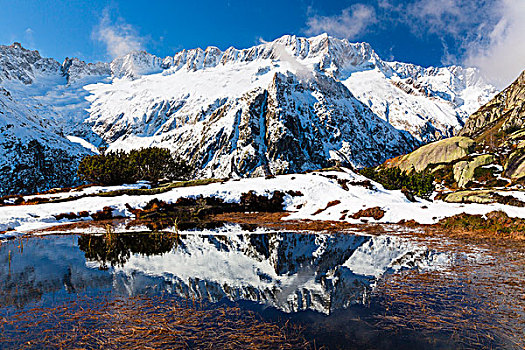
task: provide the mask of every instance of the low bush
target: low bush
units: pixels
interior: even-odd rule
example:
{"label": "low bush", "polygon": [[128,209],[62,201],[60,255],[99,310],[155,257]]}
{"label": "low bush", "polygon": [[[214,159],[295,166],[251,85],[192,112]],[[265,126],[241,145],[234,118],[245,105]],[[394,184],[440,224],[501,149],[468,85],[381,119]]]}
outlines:
{"label": "low bush", "polygon": [[128,153],[120,151],[109,152],[99,155],[90,156],[83,158],[79,165],[78,174],[83,181],[105,185],[118,185],[126,183],[134,183],[140,180],[144,180],[149,181],[155,184],[162,179],[172,180],[181,179],[185,179],[189,173],[189,169],[185,162],[175,159],[167,149],[153,147],[133,150]]}
{"label": "low bush", "polygon": [[448,230],[452,229],[469,231],[482,230],[502,234],[517,234],[525,232],[525,220],[518,218],[512,218],[502,211],[494,211],[484,215],[486,216],[469,214],[464,213],[442,219],[439,224],[442,228]]}
{"label": "low bush", "polygon": [[432,194],[434,190],[434,177],[431,173],[414,171],[410,173],[403,171],[398,168],[382,168],[378,169],[374,168],[364,168],[360,170],[361,174],[383,185],[387,190],[399,190],[404,189],[422,198],[428,199]]}

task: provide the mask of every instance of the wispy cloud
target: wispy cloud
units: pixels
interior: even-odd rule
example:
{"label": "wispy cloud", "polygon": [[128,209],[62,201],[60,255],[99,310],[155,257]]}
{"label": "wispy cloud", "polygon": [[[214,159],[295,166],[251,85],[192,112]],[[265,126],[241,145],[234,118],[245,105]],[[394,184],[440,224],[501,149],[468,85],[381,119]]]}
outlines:
{"label": "wispy cloud", "polygon": [[320,16],[315,13],[308,18],[306,33],[310,35],[320,34],[325,32],[334,36],[342,38],[354,39],[363,34],[369,27],[371,25],[377,22],[375,7],[363,4],[355,4],[342,10],[340,14],[333,16]]}
{"label": "wispy cloud", "polygon": [[[500,88],[512,82],[525,68],[525,0],[483,0],[479,1],[463,0],[418,0],[407,5],[404,11],[407,15],[403,20],[410,25],[414,33],[433,33],[443,42],[444,54],[442,59],[443,63],[458,63],[479,68],[485,76]],[[453,55],[448,49],[445,39],[455,43],[456,51]]]}
{"label": "wispy cloud", "polygon": [[525,1],[521,0],[501,0],[497,18],[500,20],[489,30],[485,40],[475,41],[468,44],[465,62],[466,64],[479,67],[484,73],[498,85],[502,87],[513,81],[525,68]]}
{"label": "wispy cloud", "polygon": [[24,32],[24,43],[25,43],[27,47],[33,48],[35,47],[34,32],[32,28],[28,27]]}
{"label": "wispy cloud", "polygon": [[464,33],[468,27],[476,26],[480,19],[479,15],[481,15],[485,9],[485,1],[459,0],[417,0],[417,1],[409,3],[402,9],[405,16],[401,16],[405,23],[409,25],[415,33],[429,33],[458,35]]}
{"label": "wispy cloud", "polygon": [[135,28],[120,18],[115,21],[112,20],[109,10],[105,9],[103,13],[100,22],[92,31],[92,38],[97,41],[102,42],[105,46],[108,55],[114,58],[124,55],[130,52],[144,49],[145,42],[145,38],[140,36]]}
{"label": "wispy cloud", "polygon": [[[314,75],[310,69],[305,65],[300,62],[295,56],[288,52],[284,44],[273,42],[272,45],[273,50],[277,57],[275,57],[281,60],[288,63],[300,81],[304,83],[307,83],[313,79]],[[267,44],[269,43],[262,38],[259,38],[259,42],[263,44]]]}
{"label": "wispy cloud", "polygon": [[372,25],[383,31],[388,31],[390,27],[398,25],[407,26],[414,36],[430,40],[438,40],[442,47],[441,63],[446,64],[459,64],[478,67],[486,77],[500,88],[511,82],[525,69],[525,46],[524,42],[525,24],[525,0],[413,0],[409,1],[391,0],[375,0],[375,2],[353,4],[338,14],[331,16],[310,15],[307,20],[307,34],[317,34],[325,31],[335,36],[351,39],[357,39],[369,31]]}

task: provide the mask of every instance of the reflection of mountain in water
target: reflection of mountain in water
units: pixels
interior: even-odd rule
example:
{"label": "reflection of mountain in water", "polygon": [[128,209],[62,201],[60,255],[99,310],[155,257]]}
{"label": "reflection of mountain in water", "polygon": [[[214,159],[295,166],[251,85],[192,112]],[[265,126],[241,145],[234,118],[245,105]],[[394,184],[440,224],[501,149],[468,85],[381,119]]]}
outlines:
{"label": "reflection of mountain in water", "polygon": [[230,300],[249,300],[275,307],[286,312],[293,312],[307,309],[327,313],[337,309],[346,308],[352,304],[365,302],[377,278],[386,273],[405,268],[428,267],[445,257],[400,238],[388,236],[375,236],[281,233],[277,232],[258,234],[193,234],[181,235],[177,246],[167,254],[147,256],[138,254],[132,255],[127,262],[114,269],[117,273],[115,286],[131,294],[140,294],[151,288],[150,278],[157,279],[156,289],[165,290],[186,297],[195,297],[216,301],[226,298]]}
{"label": "reflection of mountain in water", "polygon": [[387,236],[376,236],[280,233],[249,233],[233,225],[227,232],[205,233],[193,232],[174,237],[147,234],[115,235],[109,240],[101,236],[60,236],[26,240],[22,253],[17,247],[17,242],[10,242],[0,247],[0,305],[24,305],[29,302],[36,301],[47,295],[56,298],[58,294],[80,292],[103,288],[119,293],[134,295],[149,293],[167,292],[184,297],[193,297],[216,301],[226,298],[233,301],[248,300],[275,307],[283,311],[315,310],[327,314],[334,310],[345,308],[352,304],[365,302],[377,278],[384,274],[404,268],[431,267],[446,257],[415,245],[402,238]]}

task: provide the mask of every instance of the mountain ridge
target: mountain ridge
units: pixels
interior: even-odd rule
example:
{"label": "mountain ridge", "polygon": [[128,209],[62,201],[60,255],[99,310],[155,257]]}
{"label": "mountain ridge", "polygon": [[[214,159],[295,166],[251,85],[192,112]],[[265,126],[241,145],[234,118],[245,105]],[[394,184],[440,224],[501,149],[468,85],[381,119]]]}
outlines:
{"label": "mountain ridge", "polygon": [[[352,43],[325,35],[309,38],[286,35],[271,42],[244,49],[229,48],[223,51],[211,46],[205,49],[183,50],[172,56],[160,58],[143,51],[133,52],[109,62],[87,63],[76,58],[66,58],[63,62],[41,57],[38,51],[25,50],[18,42],[10,46],[0,46],[0,86],[11,95],[14,101],[38,113],[40,119],[49,121],[48,132],[59,138],[78,137],[96,146],[109,146],[109,150],[158,145],[168,148],[195,168],[194,175],[200,177],[256,176],[272,173],[297,172],[341,162],[357,167],[376,165],[391,157],[408,152],[423,142],[452,135],[464,117],[465,106],[477,103],[463,97],[462,92],[474,89],[472,95],[480,101],[488,98],[494,89],[472,70],[457,67],[441,68],[425,68],[410,64],[382,61],[368,43]],[[79,156],[92,154],[91,148],[78,152]],[[368,89],[378,83],[382,89]],[[409,102],[390,104],[389,100]]]}

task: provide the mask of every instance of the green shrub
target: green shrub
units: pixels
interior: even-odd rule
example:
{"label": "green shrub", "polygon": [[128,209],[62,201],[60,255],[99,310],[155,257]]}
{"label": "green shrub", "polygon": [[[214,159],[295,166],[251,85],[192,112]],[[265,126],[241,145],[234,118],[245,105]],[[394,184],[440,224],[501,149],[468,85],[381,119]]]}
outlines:
{"label": "green shrub", "polygon": [[360,170],[361,174],[383,185],[387,190],[399,190],[405,188],[405,193],[407,190],[415,195],[427,199],[431,196],[434,190],[434,177],[431,173],[414,171],[410,173],[403,171],[398,168],[383,168],[379,169],[371,168],[364,168]]}
{"label": "green shrub", "polygon": [[133,150],[127,153],[121,151],[109,152],[100,155],[88,156],[82,159],[79,165],[78,174],[82,180],[93,183],[108,185],[118,185],[126,183],[132,183],[142,180],[146,180],[156,184],[159,180],[164,179],[172,180],[185,178],[189,172],[189,169],[185,162],[177,160],[172,156],[169,150],[155,147],[151,147],[137,150]]}

